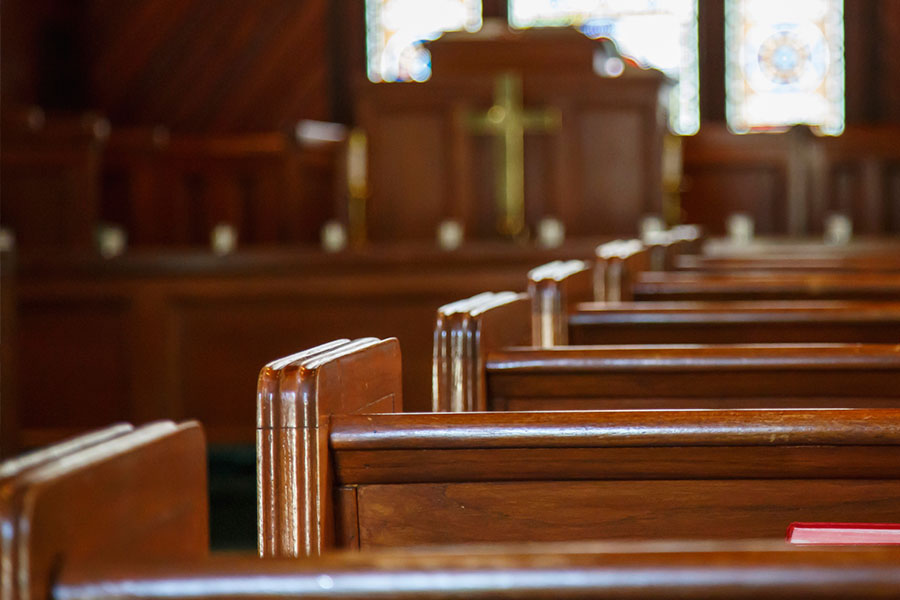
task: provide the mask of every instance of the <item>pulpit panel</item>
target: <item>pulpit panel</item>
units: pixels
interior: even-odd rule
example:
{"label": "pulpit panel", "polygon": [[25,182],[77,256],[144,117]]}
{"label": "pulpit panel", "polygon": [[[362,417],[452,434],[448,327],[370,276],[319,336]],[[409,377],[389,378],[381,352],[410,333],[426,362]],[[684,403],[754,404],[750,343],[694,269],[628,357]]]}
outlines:
{"label": "pulpit panel", "polygon": [[435,229],[445,213],[444,208],[449,191],[447,167],[450,147],[446,115],[439,112],[397,111],[381,115],[369,133],[373,141],[377,141],[379,152],[371,157],[370,170],[374,174],[367,222],[368,236],[372,241],[386,241],[400,239],[433,239]]}
{"label": "pulpit panel", "polygon": [[[379,241],[432,238],[442,221],[453,219],[462,225],[466,239],[535,238],[540,222],[546,218],[559,219],[569,237],[636,233],[641,217],[649,213],[662,214],[661,154],[666,118],[659,104],[661,88],[667,84],[661,73],[628,67],[620,78],[605,78],[593,72],[593,52],[601,47],[577,32],[527,32],[511,34],[450,34],[431,44],[435,71],[431,80],[422,84],[362,84],[358,92],[357,121],[368,137],[367,231],[369,239]],[[559,68],[549,68],[548,56],[532,61],[537,50],[550,48]]]}

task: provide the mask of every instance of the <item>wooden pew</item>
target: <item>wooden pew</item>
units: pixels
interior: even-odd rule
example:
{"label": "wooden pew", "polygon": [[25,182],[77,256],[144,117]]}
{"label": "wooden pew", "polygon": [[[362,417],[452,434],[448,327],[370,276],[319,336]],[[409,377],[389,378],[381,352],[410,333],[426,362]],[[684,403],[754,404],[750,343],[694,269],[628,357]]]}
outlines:
{"label": "wooden pew", "polygon": [[129,432],[120,427],[113,427],[46,452],[11,468],[10,478],[4,484],[2,507],[4,590],[14,600],[36,600],[50,597],[52,580],[61,568],[77,568],[93,562],[129,559],[183,561],[201,559],[208,554],[208,519],[205,444],[202,431],[197,423],[156,422]]}
{"label": "wooden pew", "polygon": [[[633,257],[648,250],[636,240],[607,243],[597,248],[598,259],[593,269],[584,261],[555,261],[528,272],[528,287],[533,309],[533,328],[532,345],[542,347],[571,344],[772,343],[832,342],[851,343],[890,343],[900,339],[900,303],[889,301],[855,300],[751,300],[623,302],[621,293],[605,294],[603,290],[628,288],[636,275]],[[698,255],[680,254],[679,259],[696,258]],[[593,298],[591,291],[591,276],[593,280]]]}
{"label": "wooden pew", "polygon": [[[587,409],[827,407],[875,407],[898,406],[900,395],[894,383],[900,376],[900,347],[895,344],[769,344],[552,346],[544,348],[529,346],[529,299],[523,294],[510,299],[495,295],[484,297],[467,321],[472,343],[449,358],[460,365],[434,369],[436,373],[472,371],[469,385],[455,389],[465,397],[455,405],[436,403],[435,410],[538,410]],[[436,385],[451,388],[456,384],[445,380]],[[436,352],[435,363],[442,359]]]}
{"label": "wooden pew", "polygon": [[[820,597],[824,590],[876,595],[896,587],[898,550],[882,548],[850,548],[797,551],[780,542],[609,544],[593,543],[452,548],[388,553],[336,553],[314,560],[263,560],[244,556],[208,557],[202,552],[203,490],[202,466],[203,442],[198,425],[159,423],[134,431],[127,425],[114,426],[54,448],[4,463],[0,468],[7,481],[17,481],[17,494],[0,494],[5,509],[3,541],[24,552],[25,564],[12,569],[5,555],[2,562],[3,599],[45,598],[49,600],[175,599],[238,598],[252,599],[293,597],[318,598],[422,597],[439,598],[538,598],[565,590],[570,596],[593,598],[628,597],[654,599],[679,594],[738,597],[752,591],[755,597]],[[28,525],[18,536],[9,536],[9,523]]]}
{"label": "wooden pew", "polygon": [[[813,246],[776,244],[771,247],[761,246],[763,253],[759,256],[753,251],[743,252],[733,258],[722,258],[719,253],[709,256],[679,252],[665,259],[671,264],[704,268],[707,263],[721,268],[668,271],[650,267],[658,258],[635,259],[652,250],[634,240],[607,244],[597,248],[596,273],[606,273],[606,288],[619,291],[611,295],[603,293],[601,285],[595,284],[595,299],[599,301],[749,300],[753,299],[780,300],[794,299],[813,300],[900,300],[900,272],[896,271],[898,243],[889,239],[859,245],[857,251],[828,250],[824,245]],[[801,270],[803,264],[810,266],[808,270]],[[809,257],[810,252],[823,252]],[[733,263],[734,269],[726,268]]]}
{"label": "wooden pew", "polygon": [[21,497],[30,487],[25,483],[27,473],[84,449],[123,435],[133,429],[129,424],[117,424],[14,458],[6,460],[0,465],[0,525],[3,529],[3,534],[0,538],[0,589],[4,598],[13,598],[17,588],[14,583],[17,576],[19,562],[17,548],[20,524],[15,511],[22,501]]}
{"label": "wooden pew", "polygon": [[[280,404],[289,412],[305,388],[303,414],[311,415],[301,436],[296,419],[279,423],[263,417],[260,424],[260,551],[263,556],[315,556],[331,548],[378,548],[463,543],[677,538],[692,539],[782,538],[791,521],[897,521],[900,492],[900,409],[796,410],[722,410],[364,414],[359,411],[399,394],[399,355],[396,339],[360,342],[314,360],[288,361],[265,368],[260,379],[260,412],[264,417]],[[275,453],[282,464],[296,465],[290,473],[297,485],[283,485],[271,465]],[[291,382],[284,394],[271,394],[272,381]],[[275,530],[271,524],[292,520],[291,531]]]}
{"label": "wooden pew", "polygon": [[591,267],[583,261],[557,261],[529,271],[528,286],[532,304],[532,346],[549,347],[563,345],[624,344],[819,343],[891,343],[900,340],[900,302],[803,300],[765,301],[590,302]]}

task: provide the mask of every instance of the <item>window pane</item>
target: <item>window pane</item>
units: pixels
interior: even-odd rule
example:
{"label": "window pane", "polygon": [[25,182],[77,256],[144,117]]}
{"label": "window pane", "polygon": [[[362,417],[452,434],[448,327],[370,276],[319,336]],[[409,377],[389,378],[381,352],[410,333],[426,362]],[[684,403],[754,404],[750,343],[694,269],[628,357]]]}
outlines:
{"label": "window pane", "polygon": [[431,71],[430,55],[420,42],[436,39],[445,31],[460,30],[476,31],[482,27],[482,9],[481,0],[366,0],[368,77],[372,82],[389,81],[425,81],[430,77]]}
{"label": "window pane", "polygon": [[536,26],[576,26],[591,38],[606,37],[615,41],[621,53],[646,68],[652,67],[660,70],[677,83],[671,91],[669,106],[670,112],[670,128],[678,134],[693,134],[699,129],[699,84],[696,0],[509,0],[509,18],[511,26],[521,28]]}
{"label": "window pane", "polygon": [[844,87],[843,4],[841,0],[726,0],[726,108],[729,127],[738,132],[805,124],[820,126],[825,133],[838,134],[844,129]]}

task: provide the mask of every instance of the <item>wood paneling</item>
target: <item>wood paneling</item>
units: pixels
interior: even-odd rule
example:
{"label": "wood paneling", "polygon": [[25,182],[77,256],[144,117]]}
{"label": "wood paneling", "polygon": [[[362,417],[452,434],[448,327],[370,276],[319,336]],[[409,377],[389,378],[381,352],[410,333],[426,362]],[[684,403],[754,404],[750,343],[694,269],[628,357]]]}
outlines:
{"label": "wood paneling", "polygon": [[61,434],[124,419],[139,422],[166,417],[203,419],[212,443],[251,443],[254,438],[254,390],[259,368],[272,359],[340,337],[399,336],[404,354],[404,386],[408,396],[407,410],[430,411],[432,334],[437,306],[489,289],[524,289],[527,269],[550,260],[572,256],[590,257],[595,243],[587,241],[550,251],[503,246],[477,246],[450,254],[427,244],[327,255],[307,250],[260,251],[221,257],[200,253],[132,254],[109,260],[86,256],[24,258],[18,285],[18,344],[19,415],[26,445],[50,442]]}
{"label": "wood paneling", "polygon": [[85,0],[84,41],[88,58],[91,106],[106,112],[114,123],[141,124],[164,124],[178,130],[223,131],[271,130],[305,118],[327,120],[330,115],[329,99],[327,1],[314,0]]}
{"label": "wood paneling", "polygon": [[[833,521],[855,510],[869,518],[893,519],[896,515],[895,503],[900,500],[900,485],[895,481],[867,480],[709,480],[679,481],[554,481],[550,487],[527,482],[434,483],[399,485],[362,485],[358,487],[359,539],[361,549],[463,543],[559,541],[598,539],[777,539],[783,537],[786,525],[794,521]],[[860,497],[881,498],[881,502],[860,501]],[[649,505],[648,499],[660,500]]]}

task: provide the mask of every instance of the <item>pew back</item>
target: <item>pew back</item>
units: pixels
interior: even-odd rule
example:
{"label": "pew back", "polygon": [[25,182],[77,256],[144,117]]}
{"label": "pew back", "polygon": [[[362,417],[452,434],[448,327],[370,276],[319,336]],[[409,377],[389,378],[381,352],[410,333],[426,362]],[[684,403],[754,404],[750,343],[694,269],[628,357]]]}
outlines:
{"label": "pew back", "polygon": [[329,416],[335,414],[378,412],[398,412],[402,410],[402,398],[399,345],[396,339],[361,338],[357,340],[338,340],[269,363],[261,370],[258,381],[257,405],[258,541],[258,549],[262,556],[287,556],[316,555],[333,543],[335,515],[330,457],[328,448]]}
{"label": "pew back", "polygon": [[50,597],[50,582],[61,567],[75,568],[98,561],[151,559],[186,560],[202,558],[208,553],[208,518],[205,443],[200,425],[192,422],[176,425],[170,422],[158,422],[124,434],[116,428],[94,435],[93,444],[80,447],[70,446],[71,452],[55,455],[42,464],[18,470],[9,495],[5,496],[4,532],[15,531],[11,551],[16,558],[12,580],[12,599],[33,600]]}
{"label": "pew back", "polygon": [[559,316],[558,320],[567,322],[570,343],[574,345],[607,344],[676,344],[815,343],[894,343],[900,340],[900,302],[803,300],[773,301],[759,300],[755,301],[693,301],[610,303],[584,303],[576,305],[570,313]]}
{"label": "pew back", "polygon": [[631,289],[633,299],[638,301],[711,300],[786,300],[790,299],[807,300],[900,300],[900,273],[884,273],[862,272],[853,273],[829,272],[697,272],[679,271],[675,272],[641,272],[636,278]]}

